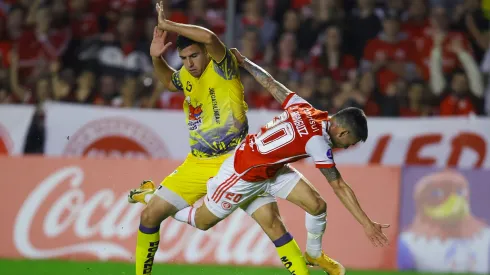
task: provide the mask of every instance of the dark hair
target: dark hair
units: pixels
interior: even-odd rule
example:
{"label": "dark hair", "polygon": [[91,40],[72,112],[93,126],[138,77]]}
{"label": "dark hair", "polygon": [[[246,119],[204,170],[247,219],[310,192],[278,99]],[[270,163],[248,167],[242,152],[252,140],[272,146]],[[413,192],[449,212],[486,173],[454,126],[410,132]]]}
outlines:
{"label": "dark hair", "polygon": [[348,129],[353,132],[354,135],[362,141],[365,142],[368,137],[368,130],[367,119],[365,113],[361,109],[354,107],[348,107],[338,112],[333,116],[339,125]]}
{"label": "dark hair", "polygon": [[176,41],[176,46],[178,50],[182,50],[194,44],[197,44],[198,46],[202,46],[202,43],[197,42],[187,37],[180,35],[178,35]]}

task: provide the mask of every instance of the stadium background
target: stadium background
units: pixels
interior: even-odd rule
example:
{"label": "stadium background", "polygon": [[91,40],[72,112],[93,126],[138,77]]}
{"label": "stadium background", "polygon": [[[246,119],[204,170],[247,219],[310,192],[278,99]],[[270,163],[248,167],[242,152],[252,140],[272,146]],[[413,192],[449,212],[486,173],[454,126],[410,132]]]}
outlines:
{"label": "stadium background", "polygon": [[[459,272],[490,273],[490,182],[490,120],[485,116],[490,110],[488,75],[490,71],[488,1],[470,0],[386,0],[263,0],[166,0],[166,14],[171,20],[205,26],[219,34],[229,47],[237,47],[247,56],[263,66],[279,80],[320,108],[333,112],[346,106],[362,107],[370,117],[370,136],[367,143],[335,154],[339,169],[357,192],[368,213],[375,219],[392,225],[387,233],[392,242],[389,248],[372,248],[359,227],[329,190],[322,176],[307,162],[294,165],[314,182],[328,203],[329,223],[324,242],[326,252],[339,259],[356,274],[396,274],[404,270],[415,272]],[[160,180],[172,171],[188,151],[181,94],[166,92],[154,77],[148,51],[156,19],[152,0],[1,0],[0,9],[0,182],[3,191],[2,224],[0,231],[0,274],[133,274],[132,260],[140,206],[127,206],[125,194],[143,179]],[[212,230],[203,234],[171,220],[162,224],[162,241],[153,274],[288,274],[280,266],[269,241],[255,224],[240,211]],[[254,131],[278,112],[279,104],[244,72],[242,78],[249,107],[250,129]],[[305,242],[304,213],[287,203],[279,203],[286,224],[303,248]],[[182,64],[173,48],[165,57],[177,69]],[[442,215],[432,216],[425,209],[439,206]]]}

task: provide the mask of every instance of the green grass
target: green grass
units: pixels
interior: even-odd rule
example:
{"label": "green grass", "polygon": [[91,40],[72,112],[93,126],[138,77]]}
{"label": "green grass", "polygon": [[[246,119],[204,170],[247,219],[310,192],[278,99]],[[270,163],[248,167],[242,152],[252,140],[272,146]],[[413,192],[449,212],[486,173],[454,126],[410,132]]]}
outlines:
{"label": "green grass", "polygon": [[[0,259],[0,274],[5,275],[134,275],[134,266],[130,263],[108,262],[80,262],[49,260],[10,260]],[[266,268],[233,266],[215,266],[191,265],[156,264],[153,270],[153,275],[245,275],[286,275],[290,274],[284,269],[280,268]],[[347,275],[396,275],[427,275],[424,273],[399,272],[364,271],[349,271]],[[316,269],[309,274],[314,275],[325,274],[321,271]]]}

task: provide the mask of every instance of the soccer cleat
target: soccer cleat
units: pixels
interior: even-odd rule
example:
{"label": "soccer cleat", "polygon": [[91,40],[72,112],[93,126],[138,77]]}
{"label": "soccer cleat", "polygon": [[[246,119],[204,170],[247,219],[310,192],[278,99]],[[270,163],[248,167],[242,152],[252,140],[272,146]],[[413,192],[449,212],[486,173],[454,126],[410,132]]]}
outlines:
{"label": "soccer cleat", "polygon": [[321,256],[315,259],[314,259],[305,252],[305,259],[308,265],[321,267],[324,271],[330,275],[345,275],[346,271],[343,265],[324,254],[322,250]]}
{"label": "soccer cleat", "polygon": [[145,199],[146,194],[150,194],[154,193],[156,189],[154,183],[150,180],[146,180],[141,183],[139,188],[137,189],[131,189],[128,196],[128,202],[131,203],[141,203],[146,204]]}

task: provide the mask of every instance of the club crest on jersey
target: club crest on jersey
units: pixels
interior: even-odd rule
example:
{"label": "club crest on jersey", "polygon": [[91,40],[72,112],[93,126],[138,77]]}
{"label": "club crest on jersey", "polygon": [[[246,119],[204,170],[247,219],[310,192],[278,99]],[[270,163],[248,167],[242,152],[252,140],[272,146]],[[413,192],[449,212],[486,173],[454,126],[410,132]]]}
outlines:
{"label": "club crest on jersey", "polygon": [[202,123],[202,117],[201,117],[203,112],[202,109],[202,104],[196,105],[198,106],[193,106],[191,103],[190,97],[186,97],[186,102],[188,105],[189,112],[188,117],[188,127],[190,131],[197,130]]}
{"label": "club crest on jersey", "polygon": [[326,153],[327,158],[333,160],[333,156],[332,149],[328,149],[328,151]]}
{"label": "club crest on jersey", "polygon": [[232,206],[229,202],[225,201],[224,200],[221,205],[224,210],[228,210],[231,209]]}

